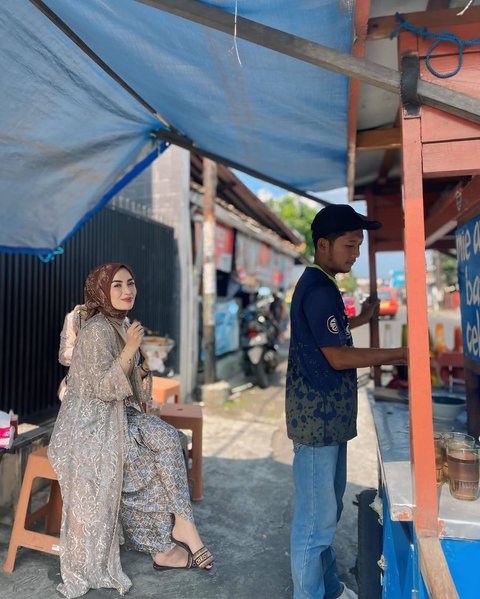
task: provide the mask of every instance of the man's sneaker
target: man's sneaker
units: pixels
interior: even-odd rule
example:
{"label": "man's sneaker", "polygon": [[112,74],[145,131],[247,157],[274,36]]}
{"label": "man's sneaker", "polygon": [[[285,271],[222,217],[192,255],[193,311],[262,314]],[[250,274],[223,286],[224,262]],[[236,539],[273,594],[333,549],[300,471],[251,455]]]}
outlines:
{"label": "man's sneaker", "polygon": [[342,582],[343,587],[343,591],[339,597],[337,598],[340,599],[358,599],[358,595],[353,591],[352,590],[347,588],[345,584]]}

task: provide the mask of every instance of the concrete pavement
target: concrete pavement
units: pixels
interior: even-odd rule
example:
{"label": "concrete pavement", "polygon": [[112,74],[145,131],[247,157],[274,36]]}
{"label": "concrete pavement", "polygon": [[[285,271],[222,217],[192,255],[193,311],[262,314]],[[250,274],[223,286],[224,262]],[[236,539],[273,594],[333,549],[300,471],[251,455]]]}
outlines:
{"label": "concrete pavement", "polygon": [[[204,407],[204,500],[194,504],[195,516],[202,538],[216,556],[219,571],[212,576],[200,571],[179,571],[154,572],[148,555],[122,550],[123,568],[133,581],[133,587],[127,596],[133,599],[289,599],[292,595],[289,559],[289,529],[292,510],[291,443],[286,437],[284,418],[284,400],[285,362],[283,362],[272,386],[265,390],[254,387],[239,394],[224,408]],[[360,392],[359,437],[349,444],[348,480],[344,512],[335,541],[341,579],[356,590],[356,582],[350,570],[356,562],[357,509],[352,502],[359,491],[376,484],[377,474],[374,430],[366,395],[364,391]],[[22,548],[18,553],[14,573],[7,574],[0,570],[0,598],[5,599],[40,599],[60,597],[55,588],[60,579],[58,557]],[[11,529],[3,524],[0,528],[0,564],[4,559]],[[90,599],[111,598],[120,596],[111,589],[91,590],[86,596]]]}

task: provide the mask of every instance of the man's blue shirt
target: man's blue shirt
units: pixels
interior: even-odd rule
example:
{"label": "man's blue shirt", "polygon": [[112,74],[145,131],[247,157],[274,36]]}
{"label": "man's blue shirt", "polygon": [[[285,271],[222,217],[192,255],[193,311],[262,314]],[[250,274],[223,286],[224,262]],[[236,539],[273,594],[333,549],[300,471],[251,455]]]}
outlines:
{"label": "man's blue shirt", "polygon": [[356,369],[338,370],[332,368],[319,347],[338,346],[352,346],[353,343],[341,294],[334,280],[318,267],[307,267],[297,283],[292,299],[290,315],[291,323],[291,333],[286,386],[286,414],[288,435],[293,441],[311,446],[337,445],[356,437],[357,399],[357,382]]}

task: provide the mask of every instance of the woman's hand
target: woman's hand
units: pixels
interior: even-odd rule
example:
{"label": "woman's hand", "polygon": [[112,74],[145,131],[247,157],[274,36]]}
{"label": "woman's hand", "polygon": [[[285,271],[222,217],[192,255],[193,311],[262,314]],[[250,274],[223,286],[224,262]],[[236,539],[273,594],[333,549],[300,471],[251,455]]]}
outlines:
{"label": "woman's hand", "polygon": [[128,329],[126,335],[127,333],[127,339],[126,346],[136,351],[140,346],[143,340],[144,334],[144,329],[140,322],[135,320]]}

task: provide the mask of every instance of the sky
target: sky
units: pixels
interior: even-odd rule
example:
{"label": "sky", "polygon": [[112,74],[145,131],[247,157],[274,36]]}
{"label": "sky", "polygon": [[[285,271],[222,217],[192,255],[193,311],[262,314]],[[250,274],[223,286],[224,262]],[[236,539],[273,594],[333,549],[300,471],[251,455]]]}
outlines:
{"label": "sky", "polygon": [[[282,197],[290,192],[286,190],[237,171],[235,173],[249,189],[264,201],[272,197]],[[404,256],[403,252],[381,252],[377,254],[377,275],[379,278],[386,279],[390,277],[393,271],[404,271]],[[368,245],[366,239],[361,250],[361,254],[352,270],[353,274],[358,278],[368,278],[369,274],[368,259]],[[347,203],[347,188],[341,188],[317,194],[322,198],[333,203]],[[364,202],[355,202],[355,209],[362,214],[366,214],[366,206]],[[316,204],[313,200],[305,199],[303,200],[310,205],[315,206]],[[321,209],[322,205],[318,203],[318,209]]]}

